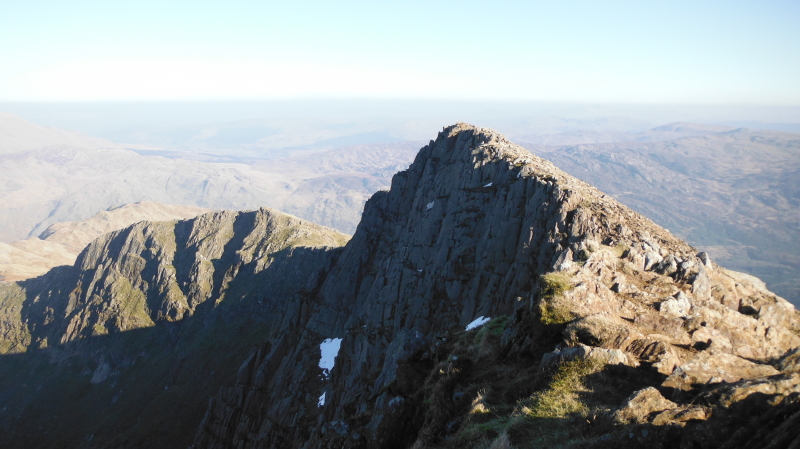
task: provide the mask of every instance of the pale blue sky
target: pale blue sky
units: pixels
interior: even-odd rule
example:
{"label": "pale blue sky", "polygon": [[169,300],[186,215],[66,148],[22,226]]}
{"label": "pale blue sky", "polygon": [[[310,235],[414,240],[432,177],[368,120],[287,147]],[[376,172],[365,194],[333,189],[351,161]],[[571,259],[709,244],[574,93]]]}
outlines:
{"label": "pale blue sky", "polygon": [[579,1],[539,2],[507,1],[338,1],[250,2],[170,1],[31,1],[0,2],[0,101],[269,99],[274,98],[422,98],[566,102],[800,105],[800,1],[648,2]]}

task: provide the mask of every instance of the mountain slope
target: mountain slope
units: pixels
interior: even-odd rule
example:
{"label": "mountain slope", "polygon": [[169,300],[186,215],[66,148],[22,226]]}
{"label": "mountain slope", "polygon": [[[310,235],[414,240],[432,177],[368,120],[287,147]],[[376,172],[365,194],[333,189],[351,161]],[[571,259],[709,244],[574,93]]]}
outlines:
{"label": "mountain slope", "polygon": [[800,300],[800,231],[796,225],[800,218],[800,134],[739,129],[694,137],[689,137],[666,142],[583,145],[561,148],[538,148],[541,153],[572,174],[589,182],[707,251],[726,266],[758,276],[767,282],[771,289],[795,303]]}
{"label": "mountain slope", "polygon": [[40,126],[36,125],[10,113],[0,112],[0,155],[38,149],[42,147],[54,145],[71,145],[92,148],[112,148],[118,146],[108,140],[81,134],[77,132],[54,128]]}
{"label": "mountain slope", "polygon": [[0,287],[1,348],[8,354],[0,358],[0,436],[9,447],[142,447],[183,447],[193,439],[195,448],[282,448],[643,447],[765,447],[771,441],[797,442],[800,324],[793,306],[767,290],[759,279],[726,270],[646,218],[490,130],[457,123],[420,150],[412,166],[394,176],[391,191],[376,193],[367,203],[358,230],[343,249],[326,249],[344,243],[345,236],[269,210],[246,213],[221,212],[178,223],[140,223],[93,242],[73,267],[54,270],[39,279]]}
{"label": "mountain slope", "polygon": [[[644,386],[654,386],[673,396],[675,414],[685,409],[697,392],[692,383],[730,382],[781,374],[772,364],[800,344],[795,308],[766,290],[757,279],[725,270],[657,225],[491,131],[460,124],[443,130],[436,141],[421,149],[411,168],[394,176],[391,191],[378,193],[367,203],[359,228],[322,285],[316,307],[306,320],[283,330],[280,339],[262,347],[243,365],[238,379],[212,402],[195,439],[195,447],[458,447],[482,445],[516,432],[513,444],[528,447],[546,443],[529,431],[548,423],[564,434],[560,442],[584,440],[586,414],[621,408],[625,398]],[[559,413],[538,413],[541,396],[548,394],[548,360],[600,361],[576,380],[592,375],[607,379],[620,362],[636,381],[613,385],[613,393]],[[462,327],[481,316],[500,318],[494,330],[503,336],[476,340],[485,350],[472,347]],[[341,348],[324,386],[319,388],[319,345],[329,338],[341,338]],[[524,388],[508,388],[498,397],[484,397],[497,378]],[[599,445],[616,434],[613,426],[591,436]],[[782,393],[800,392],[797,376]],[[701,367],[711,365],[718,375],[707,375]],[[692,445],[693,433],[678,434]],[[529,412],[513,405],[530,403]],[[492,420],[503,423],[492,426],[480,425]],[[510,429],[512,418],[520,422]]]}
{"label": "mountain slope", "polygon": [[[183,221],[138,223],[95,240],[82,253],[73,267],[60,267],[32,281],[0,285],[3,336],[0,363],[0,395],[4,404],[0,417],[3,447],[81,447],[99,444],[114,447],[187,447],[210,394],[236,374],[238,364],[256,344],[271,338],[285,320],[296,320],[304,298],[339,253],[331,249],[345,243],[347,236],[269,209],[249,212],[218,212]],[[31,431],[46,426],[45,432]]]}

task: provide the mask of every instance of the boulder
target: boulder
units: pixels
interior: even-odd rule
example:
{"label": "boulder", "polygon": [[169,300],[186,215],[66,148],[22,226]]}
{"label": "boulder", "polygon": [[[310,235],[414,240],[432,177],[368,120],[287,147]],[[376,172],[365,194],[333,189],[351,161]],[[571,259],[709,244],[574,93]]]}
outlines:
{"label": "boulder", "polygon": [[612,415],[613,420],[617,423],[622,424],[636,423],[640,424],[648,422],[649,415],[653,413],[677,408],[678,404],[664,398],[659,391],[652,387],[648,387],[634,392],[631,396],[627,398],[621,407],[615,411]]}
{"label": "boulder", "polygon": [[671,317],[682,318],[687,316],[690,311],[692,306],[687,296],[682,291],[677,293],[674,297],[667,300],[661,303],[659,310],[663,315]]}
{"label": "boulder", "polygon": [[758,364],[734,355],[721,352],[713,353],[706,351],[700,351],[695,357],[679,366],[662,384],[662,386],[688,391],[698,384],[710,384],[724,382],[730,383],[745,379],[753,379],[775,375],[781,373],[770,365]]}

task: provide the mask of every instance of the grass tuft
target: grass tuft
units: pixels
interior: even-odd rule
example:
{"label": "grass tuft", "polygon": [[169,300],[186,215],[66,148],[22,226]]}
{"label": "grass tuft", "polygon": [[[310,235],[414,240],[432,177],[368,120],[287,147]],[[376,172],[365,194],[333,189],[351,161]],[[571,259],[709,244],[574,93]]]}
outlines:
{"label": "grass tuft", "polygon": [[540,276],[540,298],[545,299],[552,299],[565,293],[575,287],[567,275],[556,273],[551,273]]}
{"label": "grass tuft", "polygon": [[593,359],[577,359],[572,361],[561,364],[546,389],[535,393],[528,399],[520,403],[519,413],[531,418],[566,418],[576,414],[586,414],[590,409],[585,402],[581,400],[580,393],[592,392],[583,382],[584,378],[599,371],[603,368],[603,364]]}
{"label": "grass tuft", "polygon": [[556,299],[575,287],[568,276],[560,273],[552,273],[541,276],[539,281],[540,285],[539,302],[540,319],[543,324],[549,325],[566,323],[575,318],[568,307],[559,304]]}
{"label": "grass tuft", "polygon": [[473,344],[477,344],[481,342],[483,338],[487,335],[495,337],[501,337],[507,325],[509,319],[508,316],[499,316],[494,318],[479,328],[473,340]]}

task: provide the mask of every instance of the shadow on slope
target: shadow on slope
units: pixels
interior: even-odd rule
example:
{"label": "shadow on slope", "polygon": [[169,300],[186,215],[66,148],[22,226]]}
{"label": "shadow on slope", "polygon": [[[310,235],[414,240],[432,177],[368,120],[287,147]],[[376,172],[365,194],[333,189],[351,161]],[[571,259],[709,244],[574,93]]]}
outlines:
{"label": "shadow on slope", "polygon": [[[80,338],[64,344],[37,349],[32,346],[25,353],[0,356],[0,446],[35,448],[64,447],[86,448],[95,447],[188,447],[210,399],[222,385],[235,383],[237,369],[256,345],[260,345],[294,322],[315,296],[314,289],[324,275],[324,270],[314,271],[337,256],[338,251],[321,248],[293,247],[273,253],[270,268],[257,273],[248,264],[227,288],[221,301],[218,294],[199,306],[193,315],[176,322],[160,320],[152,327]],[[42,287],[49,282],[52,290],[66,291],[73,267],[65,267],[45,276],[20,284],[25,290],[21,314],[27,323],[45,308],[41,306]],[[274,279],[294,278],[296,286],[309,285],[291,291],[269,288]],[[45,326],[30,333],[34,341],[49,329]],[[237,241],[228,248],[241,248],[241,242]]]}

